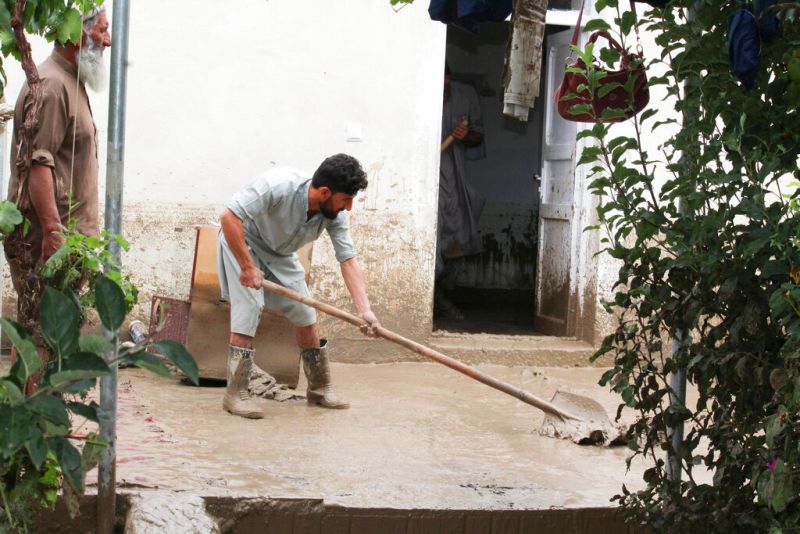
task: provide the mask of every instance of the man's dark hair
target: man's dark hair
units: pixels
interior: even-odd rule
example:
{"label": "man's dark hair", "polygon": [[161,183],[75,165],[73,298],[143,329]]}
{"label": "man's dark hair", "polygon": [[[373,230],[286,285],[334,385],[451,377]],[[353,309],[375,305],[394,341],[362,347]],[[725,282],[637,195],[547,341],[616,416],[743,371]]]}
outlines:
{"label": "man's dark hair", "polygon": [[349,195],[354,195],[359,191],[367,188],[368,183],[366,174],[357,159],[346,154],[336,154],[325,159],[315,172],[312,179],[312,186],[316,188],[323,187],[327,187],[334,193],[345,193]]}

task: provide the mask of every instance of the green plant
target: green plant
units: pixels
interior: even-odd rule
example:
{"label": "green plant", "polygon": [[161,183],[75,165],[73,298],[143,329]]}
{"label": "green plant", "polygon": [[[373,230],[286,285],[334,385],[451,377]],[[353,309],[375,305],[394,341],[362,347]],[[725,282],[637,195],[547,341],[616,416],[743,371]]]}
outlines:
{"label": "green plant", "polygon": [[[110,374],[110,366],[125,363],[137,366],[163,376],[171,376],[164,358],[170,361],[194,383],[198,383],[198,370],[193,358],[180,344],[172,341],[134,345],[118,353],[116,333],[136,301],[137,291],[106,249],[113,239],[126,251],[129,244],[120,236],[103,233],[100,238],[84,235],[75,231],[74,224],[64,230],[64,244],[40,269],[39,274],[47,283],[40,305],[40,326],[45,343],[46,359],[21,326],[7,319],[0,318],[0,325],[16,348],[17,359],[6,375],[0,376],[0,501],[3,513],[0,517],[0,529],[28,530],[40,508],[53,506],[60,490],[70,503],[82,492],[85,473],[96,464],[106,444],[95,432],[85,432],[86,424],[98,423],[103,415],[98,405],[87,397],[98,378]],[[88,309],[94,309],[106,330],[111,333],[111,339],[79,332]],[[0,206],[0,232],[7,235],[23,217],[13,204],[2,202]],[[33,376],[38,385],[34,390],[30,388]]]}
{"label": "green plant", "polygon": [[[48,281],[48,285],[61,291],[74,294],[84,307],[92,307],[95,299],[94,280],[101,275],[108,277],[117,283],[125,295],[126,310],[128,313],[137,302],[138,290],[132,283],[128,275],[122,275],[120,266],[109,250],[110,244],[115,241],[123,251],[129,251],[129,243],[120,235],[103,230],[99,237],[85,235],[76,231],[77,220],[72,217],[68,226],[62,230],[64,245],[49,258],[40,271],[40,275]],[[75,288],[87,286],[88,290],[81,292],[79,297],[75,292]]]}
{"label": "green plant", "polygon": [[[49,356],[45,365],[31,339],[17,323],[0,318],[0,326],[10,338],[17,352],[17,360],[6,375],[0,376],[0,491],[4,514],[0,516],[0,526],[25,530],[41,506],[53,506],[56,489],[63,489],[66,497],[82,493],[85,473],[97,463],[100,453],[106,445],[94,432],[82,433],[83,427],[88,422],[98,423],[103,414],[95,402],[87,400],[89,390],[95,387],[97,378],[110,374],[110,366],[123,362],[143,368],[163,376],[171,376],[163,357],[169,360],[194,383],[198,383],[198,369],[191,355],[178,342],[166,341],[133,346],[116,355],[116,335],[111,340],[91,334],[81,334],[79,329],[82,313],[76,299],[48,286],[42,297],[40,308],[40,325]],[[116,282],[98,274],[93,281],[94,305],[104,327],[111,332],[117,332],[127,313],[125,295]],[[29,380],[40,372],[41,377],[35,390],[29,389]],[[74,442],[84,442],[81,452]]]}
{"label": "green plant", "polygon": [[[615,498],[631,521],[646,522],[656,532],[704,533],[717,532],[794,532],[800,524],[800,427],[800,249],[797,245],[800,216],[796,204],[796,190],[786,177],[799,177],[800,131],[797,127],[799,100],[791,95],[792,75],[787,66],[800,45],[795,11],[782,4],[783,35],[763,48],[761,69],[754,90],[744,90],[729,73],[726,37],[727,21],[737,2],[673,0],[667,8],[649,10],[637,17],[614,0],[598,0],[596,9],[614,12],[611,28],[628,45],[638,25],[654,35],[660,50],[649,50],[648,75],[652,91],[664,90],[675,112],[652,106],[624,126],[628,130],[620,135],[620,126],[597,124],[578,135],[591,141],[579,160],[590,167],[591,189],[599,198],[597,229],[602,229],[604,251],[620,263],[614,298],[604,306],[619,318],[615,331],[605,338],[595,358],[608,353],[615,361],[600,383],[610,385],[638,415],[629,431],[633,455],[645,459],[644,490],[632,491],[625,487]],[[670,373],[684,370],[699,399],[689,404],[671,401]],[[686,425],[684,437],[676,448],[667,437],[677,425]],[[656,148],[650,140],[658,129],[671,129],[664,143]],[[597,90],[598,75],[588,60],[588,90]],[[610,64],[614,53],[599,53],[600,63]],[[680,473],[670,472],[669,459],[677,463]],[[592,21],[589,28],[610,26],[603,21]]]}

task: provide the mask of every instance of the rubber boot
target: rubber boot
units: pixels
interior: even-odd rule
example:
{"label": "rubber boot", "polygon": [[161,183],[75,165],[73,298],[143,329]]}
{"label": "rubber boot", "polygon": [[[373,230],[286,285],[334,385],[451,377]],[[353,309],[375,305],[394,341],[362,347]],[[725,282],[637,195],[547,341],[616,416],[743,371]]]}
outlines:
{"label": "rubber boot", "polygon": [[232,414],[247,418],[258,419],[265,417],[256,401],[252,398],[248,388],[250,371],[253,365],[252,360],[254,350],[230,345],[227,364],[227,374],[228,378],[226,390],[223,401],[223,408]]}
{"label": "rubber boot", "polygon": [[315,404],[326,408],[341,409],[349,409],[349,403],[336,397],[331,381],[329,362],[327,356],[327,341],[323,339],[320,342],[321,347],[312,349],[302,349],[301,354],[304,372],[308,382],[307,397],[308,404]]}

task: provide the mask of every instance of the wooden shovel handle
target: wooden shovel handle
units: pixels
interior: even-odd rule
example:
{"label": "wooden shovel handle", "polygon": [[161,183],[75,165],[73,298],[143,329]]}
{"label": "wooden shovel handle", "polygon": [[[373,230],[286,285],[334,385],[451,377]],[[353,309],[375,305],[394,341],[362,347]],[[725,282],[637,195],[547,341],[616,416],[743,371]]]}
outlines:
{"label": "wooden shovel handle", "polygon": [[[455,140],[455,139],[452,134],[446,137],[442,143],[441,142],[440,152],[444,152]],[[465,119],[461,121],[461,125],[466,126],[468,126],[469,122]]]}
{"label": "wooden shovel handle", "polygon": [[[579,418],[564,411],[550,403],[530,393],[505,382],[490,376],[458,360],[402,336],[379,325],[375,331],[378,336],[404,347],[414,352],[427,357],[478,381],[512,396],[545,412],[565,420],[569,419],[579,421]],[[357,316],[328,304],[299,294],[281,285],[266,280],[262,282],[264,288],[272,292],[300,302],[358,327],[365,326],[365,321]]]}

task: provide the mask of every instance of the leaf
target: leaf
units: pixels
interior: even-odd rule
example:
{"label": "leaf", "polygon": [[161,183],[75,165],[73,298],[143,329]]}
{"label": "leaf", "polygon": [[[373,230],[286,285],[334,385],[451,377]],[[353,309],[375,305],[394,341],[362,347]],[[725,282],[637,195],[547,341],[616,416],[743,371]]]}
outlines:
{"label": "leaf", "polygon": [[95,334],[82,334],[79,339],[79,347],[82,352],[88,352],[97,354],[101,354],[112,349],[113,345],[110,341],[103,337]]}
{"label": "leaf", "polygon": [[81,37],[83,28],[81,15],[77,10],[70,8],[65,12],[61,21],[58,26],[56,36],[59,43],[65,44],[70,43],[77,44]]}
{"label": "leaf", "polygon": [[622,14],[620,22],[620,30],[621,34],[626,35],[629,33],[635,23],[636,19],[636,14],[632,11],[627,11]]}
{"label": "leaf", "polygon": [[53,453],[61,469],[65,479],[73,489],[79,493],[83,492],[83,482],[82,459],[80,454],[76,448],[64,437],[58,437],[56,438],[48,438],[47,443],[50,449]]}
{"label": "leaf", "polygon": [[108,443],[93,432],[87,436],[82,452],[82,470],[84,475],[98,464],[104,451],[108,448]]}
{"label": "leaf", "polygon": [[587,104],[577,104],[572,106],[567,110],[569,114],[575,115],[588,114],[592,114],[592,109],[591,105]]}
{"label": "leaf", "polygon": [[766,228],[762,228],[752,231],[746,240],[743,251],[744,255],[751,257],[761,250],[772,238],[770,229]]}
{"label": "leaf", "polygon": [[618,82],[608,83],[603,85],[598,89],[597,94],[598,98],[602,98],[612,91],[622,86],[622,84]]}
{"label": "leaf", "polygon": [[780,458],[776,463],[775,467],[771,471],[769,481],[766,488],[766,497],[770,507],[777,513],[781,513],[785,510],[789,500],[793,496],[791,472],[786,469],[786,463]]}
{"label": "leaf", "polygon": [[609,120],[622,118],[626,118],[627,114],[625,109],[617,109],[607,108],[603,110],[601,117],[602,120]]}
{"label": "leaf", "polygon": [[12,343],[17,348],[17,361],[12,369],[12,374],[18,378],[22,385],[37,371],[42,367],[42,363],[35,345],[27,336],[22,327],[16,323],[0,317],[0,327],[5,331]]}
{"label": "leaf", "polygon": [[40,275],[47,280],[53,278],[66,263],[69,257],[70,248],[65,245],[60,247],[56,251],[45,263],[40,270]]}
{"label": "leaf", "polygon": [[610,26],[605,20],[601,19],[592,19],[586,23],[583,31],[587,32],[602,31],[607,31],[612,30]]}
{"label": "leaf", "polygon": [[111,372],[105,361],[94,353],[78,352],[63,361],[61,371],[53,374],[50,378],[51,385],[55,387],[70,382],[86,380],[109,375]]}
{"label": "leaf", "polygon": [[95,290],[97,310],[103,324],[109,331],[116,332],[123,322],[127,311],[126,307],[124,294],[120,287],[115,282],[104,276],[98,276],[95,282]]}
{"label": "leaf", "polygon": [[115,240],[122,250],[126,252],[129,251],[130,246],[129,243],[122,235],[118,234],[114,234],[113,236]]}
{"label": "leaf", "polygon": [[161,358],[153,354],[148,353],[144,351],[141,351],[125,357],[120,361],[128,363],[149,371],[159,376],[167,378],[172,377],[170,370],[163,362]]}
{"label": "leaf", "polygon": [[577,165],[591,163],[599,159],[603,155],[599,147],[591,146],[586,146],[583,150],[580,158]]}
{"label": "leaf", "polygon": [[71,412],[88,420],[95,422],[99,422],[98,412],[99,406],[96,402],[93,401],[88,404],[84,404],[80,402],[71,402],[67,403],[67,407]]}
{"label": "leaf", "polygon": [[788,382],[789,378],[788,372],[782,368],[774,368],[770,373],[769,378],[769,382],[772,388],[776,391],[780,389]]}
{"label": "leaf", "polygon": [[39,395],[31,398],[28,404],[30,411],[51,422],[56,425],[69,427],[70,422],[64,401],[51,395]]}
{"label": "leaf", "polygon": [[63,358],[78,350],[78,346],[80,315],[71,299],[59,291],[50,287],[46,287],[40,303],[40,320],[42,335],[49,346],[59,355]]}
{"label": "leaf", "polygon": [[47,457],[48,449],[44,437],[38,429],[34,426],[32,435],[28,440],[25,445],[32,462],[35,468],[39,470]]}
{"label": "leaf", "polygon": [[6,200],[0,201],[0,232],[7,234],[11,233],[15,227],[23,221],[23,217],[21,213],[13,202]]}
{"label": "leaf", "polygon": [[199,373],[197,365],[193,357],[182,344],[172,340],[165,340],[159,342],[154,345],[155,350],[167,358],[195,385],[199,385]]}
{"label": "leaf", "polygon": [[97,385],[96,383],[97,379],[95,377],[91,379],[81,380],[67,385],[58,389],[63,393],[71,393],[84,394]]}
{"label": "leaf", "polygon": [[9,380],[0,380],[0,404],[8,403],[13,406],[21,404],[25,402],[25,396],[17,385],[13,382]]}
{"label": "leaf", "polygon": [[31,417],[32,415],[24,405],[14,406],[0,405],[0,453],[0,457],[9,457],[25,444],[25,442],[35,436],[33,432],[35,427],[31,424]]}
{"label": "leaf", "polygon": [[774,439],[784,428],[783,419],[781,414],[773,414],[766,419],[765,430],[765,442],[768,448],[774,448]]}
{"label": "leaf", "polygon": [[619,61],[621,56],[619,52],[612,48],[603,48],[600,52],[600,59],[608,65],[612,65]]}

